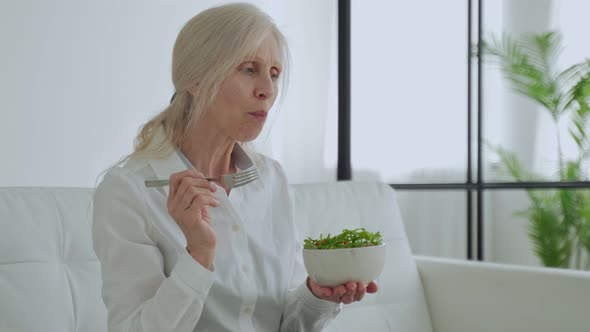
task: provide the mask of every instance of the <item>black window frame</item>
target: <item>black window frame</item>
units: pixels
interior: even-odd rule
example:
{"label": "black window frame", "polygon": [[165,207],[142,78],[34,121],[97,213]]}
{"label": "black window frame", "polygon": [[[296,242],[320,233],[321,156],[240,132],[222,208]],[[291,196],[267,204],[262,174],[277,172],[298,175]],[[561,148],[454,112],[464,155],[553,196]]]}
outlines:
{"label": "black window frame", "polygon": [[[483,139],[482,134],[482,102],[483,98],[482,87],[482,63],[480,57],[476,57],[476,91],[477,105],[475,113],[477,122],[475,130],[477,136],[476,149],[476,179],[473,181],[472,152],[472,139],[473,131],[472,120],[474,113],[472,109],[473,91],[472,73],[474,60],[472,56],[473,20],[474,0],[467,0],[467,34],[466,38],[467,68],[467,163],[466,178],[465,182],[445,183],[390,183],[389,185],[396,190],[458,190],[466,192],[467,214],[466,226],[467,260],[484,261],[483,195],[486,190],[503,189],[569,189],[590,188],[590,181],[576,181],[566,182],[560,181],[548,182],[487,182],[483,181],[482,154]],[[351,20],[350,0],[338,0],[338,144],[337,181],[352,181],[351,152],[351,111],[350,107],[351,85],[351,36],[350,32]],[[483,0],[477,0],[476,16],[477,32],[477,54],[481,54],[481,44],[483,29]],[[473,215],[473,195],[474,191],[476,195],[476,219],[474,224]],[[474,227],[476,235],[476,249],[474,254],[473,237]]]}

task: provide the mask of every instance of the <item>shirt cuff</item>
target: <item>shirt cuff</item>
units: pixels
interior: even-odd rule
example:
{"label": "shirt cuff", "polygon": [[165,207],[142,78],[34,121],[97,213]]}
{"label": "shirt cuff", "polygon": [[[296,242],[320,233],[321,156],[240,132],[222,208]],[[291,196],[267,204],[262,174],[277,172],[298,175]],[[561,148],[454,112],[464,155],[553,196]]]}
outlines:
{"label": "shirt cuff", "polygon": [[194,260],[190,254],[183,250],[180,254],[177,262],[172,272],[173,277],[175,275],[184,283],[196,292],[203,295],[207,295],[213,283],[213,273]]}
{"label": "shirt cuff", "polygon": [[303,302],[308,306],[315,309],[325,311],[334,311],[340,309],[341,304],[332,302],[318,298],[311,292],[307,286],[306,280],[296,289],[296,297],[302,299]]}

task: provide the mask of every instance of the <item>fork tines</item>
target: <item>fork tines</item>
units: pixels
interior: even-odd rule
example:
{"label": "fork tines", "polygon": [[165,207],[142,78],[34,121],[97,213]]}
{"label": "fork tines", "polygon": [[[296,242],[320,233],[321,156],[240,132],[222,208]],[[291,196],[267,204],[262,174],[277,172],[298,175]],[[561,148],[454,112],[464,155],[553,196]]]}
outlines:
{"label": "fork tines", "polygon": [[230,188],[233,188],[245,185],[258,179],[259,175],[257,168],[252,168],[252,169],[232,174],[225,175],[223,176],[226,186]]}

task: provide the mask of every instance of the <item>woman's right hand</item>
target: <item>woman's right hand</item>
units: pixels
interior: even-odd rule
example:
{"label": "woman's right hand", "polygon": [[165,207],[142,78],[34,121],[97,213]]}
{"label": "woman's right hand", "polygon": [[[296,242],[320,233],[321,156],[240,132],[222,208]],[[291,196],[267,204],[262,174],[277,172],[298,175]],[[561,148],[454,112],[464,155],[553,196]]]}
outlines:
{"label": "woman's right hand", "polygon": [[216,188],[214,184],[204,179],[203,174],[193,169],[171,175],[169,181],[169,193],[167,203],[167,208],[170,215],[180,227],[187,241],[187,249],[193,258],[206,268],[210,269],[214,258],[216,243],[216,236],[211,224],[211,220],[208,207],[216,207],[220,204],[214,194]]}

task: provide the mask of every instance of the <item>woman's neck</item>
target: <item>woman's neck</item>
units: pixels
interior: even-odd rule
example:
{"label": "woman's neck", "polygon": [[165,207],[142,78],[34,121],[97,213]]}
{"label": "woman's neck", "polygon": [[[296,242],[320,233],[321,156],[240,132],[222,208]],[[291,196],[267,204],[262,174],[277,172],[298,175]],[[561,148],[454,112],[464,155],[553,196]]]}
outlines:
{"label": "woman's neck", "polygon": [[236,173],[235,162],[232,158],[232,152],[236,141],[222,135],[213,126],[207,125],[204,121],[192,127],[188,136],[184,141],[180,148],[181,151],[198,171],[202,172],[207,177],[216,177],[223,174]]}

